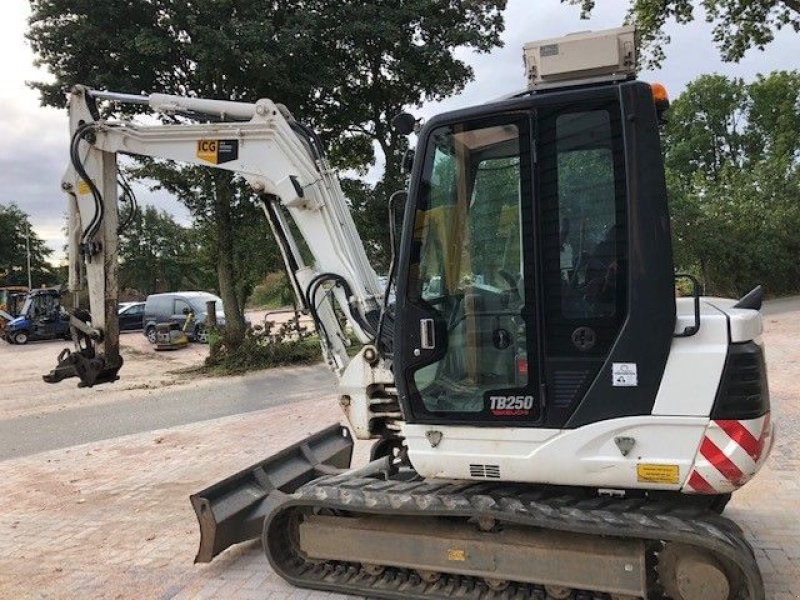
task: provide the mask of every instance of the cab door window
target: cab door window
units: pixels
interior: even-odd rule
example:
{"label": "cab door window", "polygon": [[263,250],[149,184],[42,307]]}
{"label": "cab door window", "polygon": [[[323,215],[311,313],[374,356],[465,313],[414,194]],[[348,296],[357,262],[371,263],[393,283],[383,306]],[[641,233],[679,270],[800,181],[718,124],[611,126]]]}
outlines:
{"label": "cab door window", "polygon": [[532,392],[528,366],[528,325],[531,308],[526,306],[523,222],[532,222],[529,192],[529,158],[527,150],[526,122],[477,126],[464,124],[442,127],[432,133],[427,155],[424,191],[415,214],[414,241],[408,281],[409,299],[430,309],[446,339],[436,341],[447,347],[440,359],[414,370],[412,382],[425,412],[456,418],[460,415],[475,420],[478,412],[487,420],[500,418],[535,419],[537,400]]}

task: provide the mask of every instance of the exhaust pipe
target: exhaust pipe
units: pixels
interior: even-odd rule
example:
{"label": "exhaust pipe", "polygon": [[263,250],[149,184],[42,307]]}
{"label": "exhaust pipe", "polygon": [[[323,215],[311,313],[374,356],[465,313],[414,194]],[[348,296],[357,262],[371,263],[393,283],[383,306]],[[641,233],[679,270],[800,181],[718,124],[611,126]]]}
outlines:
{"label": "exhaust pipe", "polygon": [[267,510],[267,497],[274,493],[290,494],[306,483],[322,475],[337,474],[349,468],[351,463],[354,443],[348,428],[337,424],[318,432],[268,458],[214,484],[190,497],[200,528],[200,545],[194,562],[209,562],[220,553],[232,545],[262,536],[263,523]]}

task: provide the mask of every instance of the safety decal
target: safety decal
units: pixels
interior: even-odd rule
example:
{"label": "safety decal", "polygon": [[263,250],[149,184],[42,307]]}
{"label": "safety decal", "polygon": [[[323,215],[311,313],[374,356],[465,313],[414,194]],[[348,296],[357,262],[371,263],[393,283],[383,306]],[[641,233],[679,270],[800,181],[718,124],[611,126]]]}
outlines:
{"label": "safety decal", "polygon": [[750,420],[716,420],[711,422],[700,444],[693,468],[686,482],[687,491],[702,494],[721,494],[731,492],[745,484],[755,473],[768,452],[772,436],[772,429],[768,412],[764,417]]}
{"label": "safety decal", "polygon": [[616,387],[634,387],[638,386],[637,363],[612,363],[612,384]]}
{"label": "safety decal", "polygon": [[79,179],[77,187],[77,191],[78,195],[85,195],[90,193],[91,189],[88,183],[84,179]]}
{"label": "safety decal", "polygon": [[212,164],[221,164],[238,159],[238,149],[239,147],[238,140],[224,140],[202,139],[197,141],[197,150],[196,154],[197,158]]}
{"label": "safety decal", "polygon": [[452,548],[447,550],[447,561],[466,561],[466,551],[463,549],[454,549]]}
{"label": "safety decal", "polygon": [[679,466],[668,464],[655,464],[641,463],[637,465],[637,478],[638,482],[646,483],[665,484],[675,485],[679,483]]}

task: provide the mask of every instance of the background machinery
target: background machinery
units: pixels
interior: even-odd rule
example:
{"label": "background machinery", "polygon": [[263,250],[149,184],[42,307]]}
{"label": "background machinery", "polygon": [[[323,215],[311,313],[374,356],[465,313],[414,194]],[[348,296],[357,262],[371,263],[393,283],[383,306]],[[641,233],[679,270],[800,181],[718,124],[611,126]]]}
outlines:
{"label": "background machinery", "polygon": [[22,286],[7,286],[5,287],[0,287],[0,336],[5,337],[5,325],[12,320],[18,315],[23,304],[29,288]]}
{"label": "background machinery", "polygon": [[[396,282],[396,303],[391,307],[369,263],[318,135],[268,99],[249,104],[161,95],[142,97],[76,88],[70,93],[71,167],[63,181],[70,209],[70,283],[74,290],[87,283],[91,312],[72,316],[75,351],[63,356],[48,381],[78,374],[84,386],[114,380],[120,365],[116,319],[116,153],[158,157],[229,170],[244,178],[256,193],[280,248],[298,301],[315,319],[327,364],[339,375],[339,400],[351,427],[334,425],[191,497],[202,532],[197,561],[207,561],[232,544],[260,536],[273,569],[297,586],[390,598],[671,598],[675,600],[763,600],[763,584],[753,553],[738,526],[719,515],[730,495],[757,472],[771,449],[772,429],[761,332],[760,289],[738,301],[716,298],[677,298],[658,125],[668,102],[662,88],[635,80],[634,31],[625,28],[526,45],[529,89],[499,101],[437,116],[418,131],[400,244],[388,283]],[[143,103],[162,113],[214,118],[214,122],[145,126],[99,119],[96,101]],[[370,464],[351,469],[353,438],[375,440]],[[337,311],[365,346],[349,359]],[[417,124],[406,114],[395,122],[409,134]],[[306,265],[297,247],[304,241],[315,262]]]}
{"label": "background machinery", "polygon": [[61,305],[61,290],[50,288],[33,289],[25,294],[16,294],[12,296],[12,300],[18,308],[18,313],[4,325],[3,334],[8,343],[23,345],[29,341],[63,339],[71,339],[69,325],[69,317]]}

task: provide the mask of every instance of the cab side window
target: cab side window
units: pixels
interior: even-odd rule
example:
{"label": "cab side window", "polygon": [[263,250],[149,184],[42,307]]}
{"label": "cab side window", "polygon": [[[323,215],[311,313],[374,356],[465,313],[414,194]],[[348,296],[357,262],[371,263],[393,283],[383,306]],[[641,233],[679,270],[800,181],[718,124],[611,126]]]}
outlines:
{"label": "cab side window", "polygon": [[559,260],[562,283],[561,310],[565,318],[612,317],[616,311],[617,273],[619,266],[616,241],[617,237],[616,201],[610,116],[607,110],[561,114],[556,118],[557,142],[558,199],[560,255]]}
{"label": "cab side window", "polygon": [[542,112],[539,146],[541,154],[540,183],[540,218],[543,241],[547,351],[551,357],[600,358],[608,352],[627,314],[627,282],[626,273],[628,248],[626,208],[626,187],[622,127],[617,106],[611,102],[591,110],[568,107]]}

